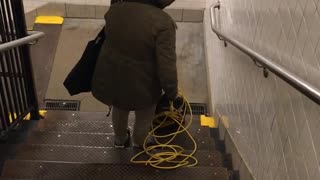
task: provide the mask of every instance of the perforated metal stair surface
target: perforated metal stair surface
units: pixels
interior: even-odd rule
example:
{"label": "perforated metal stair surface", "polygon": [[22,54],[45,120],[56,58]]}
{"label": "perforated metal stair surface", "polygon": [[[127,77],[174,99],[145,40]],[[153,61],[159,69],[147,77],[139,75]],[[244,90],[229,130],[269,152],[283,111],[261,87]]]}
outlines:
{"label": "perforated metal stair surface", "polygon": [[102,179],[125,180],[161,180],[165,179],[172,180],[184,180],[187,178],[193,180],[228,180],[228,173],[226,169],[220,167],[182,168],[175,170],[167,171],[169,170],[159,170],[144,166],[130,165],[102,164],[90,164],[62,163],[42,162],[24,161],[12,160],[6,162],[5,168],[3,174],[4,177],[45,179]]}
{"label": "perforated metal stair surface", "polygon": [[[25,143],[32,144],[49,144],[60,145],[83,146],[107,147],[113,147],[113,133],[103,133],[105,134],[97,133],[65,132],[58,132],[56,131],[48,132],[34,131],[29,137]],[[194,137],[197,142],[198,148],[200,150],[216,150],[215,144],[212,140],[212,138],[207,136],[195,135]],[[188,140],[187,134],[179,134],[176,138],[172,143],[174,144],[178,144],[182,146],[186,149],[192,149],[194,145],[192,142]]]}
{"label": "perforated metal stair surface", "polygon": [[48,122],[55,121],[53,122],[64,121],[62,122],[71,121],[102,121],[106,122],[107,121],[111,122],[111,117],[107,118],[106,115],[108,113],[104,112],[95,112],[93,117],[92,113],[93,114],[92,112],[83,112],[75,111],[77,112],[65,111],[50,111],[50,112],[46,114],[46,118],[45,121]]}
{"label": "perforated metal stair surface", "polygon": [[[225,155],[219,149],[210,133],[210,129],[202,127],[200,125],[198,116],[194,116],[194,121],[189,130],[197,142],[198,146],[198,150],[195,156],[199,161],[198,167],[181,168],[176,170],[159,170],[145,166],[131,164],[129,159],[142,150],[136,149],[113,149],[113,131],[110,117],[106,118],[106,113],[62,112],[48,112],[45,119],[41,120],[35,129],[31,132],[24,143],[17,146],[15,155],[5,163],[1,178],[24,179],[103,179],[126,180],[173,179],[178,180],[182,179],[197,180],[229,180],[229,173],[227,168],[223,167],[226,162]],[[177,137],[174,143],[183,146],[189,152],[193,147],[192,143],[186,139],[186,134]],[[133,124],[134,116],[131,114],[129,122],[131,129]],[[148,159],[148,156],[142,156],[141,159]]]}
{"label": "perforated metal stair surface", "polygon": [[[46,145],[23,145],[18,148],[17,156],[16,154],[15,159],[24,160],[53,161],[67,162],[90,163],[95,163],[118,164],[129,164],[131,158],[142,150],[138,149],[117,149],[109,148],[87,147],[66,146]],[[199,162],[198,166],[223,167],[223,158],[221,153],[217,151],[197,151],[195,155]],[[143,156],[139,159],[144,160],[148,159],[148,156]],[[185,153],[190,154],[192,151],[186,151]]]}
{"label": "perforated metal stair surface", "polygon": [[[66,121],[59,121],[55,120],[57,121],[40,121],[36,130],[41,131],[52,131],[67,132],[71,132],[92,133],[111,133],[113,132],[112,123],[109,121],[94,121],[96,120],[79,121],[75,120],[71,121],[72,120]],[[200,124],[199,120],[195,120],[197,121],[193,121],[192,126],[187,130],[191,133],[195,135],[204,136],[210,136],[210,132],[209,129],[205,129],[201,128],[199,124]],[[129,118],[129,126],[131,129],[133,128],[134,118],[135,117],[131,116]]]}
{"label": "perforated metal stair surface", "polygon": [[[49,144],[62,145],[85,146],[112,147],[113,143],[113,130],[110,116],[109,118],[106,117],[106,113],[99,113],[96,115],[89,117],[87,113],[83,113],[88,119],[86,122],[79,114],[81,112],[73,113],[63,112],[64,116],[55,112],[53,114],[57,114],[58,118],[50,114],[45,121],[40,121],[37,128],[35,130],[30,136],[27,143],[32,144]],[[194,116],[192,126],[187,130],[192,134],[194,138],[198,143],[198,150],[212,150],[216,149],[215,144],[210,135],[210,130],[206,128],[201,128],[199,120],[199,116]],[[191,141],[186,141],[188,138],[186,132],[178,135],[172,143],[180,145],[187,149],[192,149],[193,145]],[[129,127],[133,130],[134,115],[130,113],[129,120]],[[103,117],[106,121],[102,121]]]}

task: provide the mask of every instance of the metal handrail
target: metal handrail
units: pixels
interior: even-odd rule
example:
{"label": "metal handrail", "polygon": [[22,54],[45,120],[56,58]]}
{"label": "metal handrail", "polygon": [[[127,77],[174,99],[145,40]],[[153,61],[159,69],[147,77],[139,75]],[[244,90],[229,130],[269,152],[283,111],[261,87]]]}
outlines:
{"label": "metal handrail", "polygon": [[237,40],[228,36],[224,33],[217,29],[215,23],[216,14],[215,10],[220,8],[220,2],[218,2],[218,3],[211,6],[210,9],[211,27],[213,31],[217,34],[220,39],[231,44],[253,59],[256,63],[257,62],[262,65],[265,71],[266,69],[270,71],[282,79],[309,98],[313,101],[319,105],[320,105],[320,90],[314,86],[289,71],[284,67],[278,64],[270,59],[265,57]]}
{"label": "metal handrail", "polygon": [[36,31],[29,31],[28,34],[28,36],[15,40],[2,44],[0,44],[0,52],[2,52],[19,46],[28,44],[38,40],[46,35],[42,32]]}

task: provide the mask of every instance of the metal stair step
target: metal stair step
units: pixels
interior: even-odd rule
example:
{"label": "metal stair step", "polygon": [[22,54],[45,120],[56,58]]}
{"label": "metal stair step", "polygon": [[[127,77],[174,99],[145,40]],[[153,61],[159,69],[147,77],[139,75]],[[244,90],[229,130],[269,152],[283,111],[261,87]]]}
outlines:
{"label": "metal stair step", "polygon": [[127,165],[105,164],[94,164],[72,163],[45,162],[35,161],[9,160],[5,164],[4,171],[3,169],[2,177],[7,178],[21,178],[44,179],[102,179],[125,180],[161,180],[165,179],[172,180],[185,180],[186,178],[190,180],[228,180],[228,173],[227,169],[220,167],[204,167],[182,168],[174,170],[160,170],[149,167],[137,165]]}
{"label": "metal stair step", "polygon": [[[78,121],[76,122],[83,121],[88,121],[93,122],[91,121],[98,122],[112,122],[111,118],[112,116],[112,112],[109,117],[105,116],[108,114],[105,112],[89,112],[69,111],[48,111],[43,120],[41,121],[45,121],[47,123],[71,122]],[[198,125],[198,127],[202,127],[200,125],[200,116],[198,115],[193,115],[193,119],[192,124],[194,125]],[[129,115],[129,124],[133,124],[133,123],[135,119],[135,115],[132,111]],[[186,115],[186,120],[190,120],[190,115]]]}
{"label": "metal stair step", "polygon": [[[66,146],[44,145],[21,145],[18,149],[15,159],[24,160],[37,160],[42,161],[65,162],[99,163],[110,164],[129,164],[131,158],[141,151],[141,149],[124,149],[104,148],[86,147]],[[195,155],[199,162],[198,166],[223,167],[223,157],[221,153],[217,151],[197,151]],[[150,157],[146,155],[146,156],[141,157],[141,160],[146,160]],[[185,154],[190,154],[192,151],[186,151]]]}
{"label": "metal stair step", "polygon": [[53,131],[51,132],[33,131],[28,137],[25,143],[30,144],[62,145],[79,146],[103,147],[113,147],[113,134],[111,133],[83,133],[61,132],[55,132]]}
{"label": "metal stair step", "polygon": [[[81,146],[104,147],[113,147],[113,141],[114,137],[112,133],[81,133],[59,132],[51,132],[33,131],[29,136],[26,141],[27,144],[37,144],[58,145]],[[197,135],[193,135],[197,143],[198,150],[215,150],[215,144],[214,140],[210,137],[203,136]],[[188,150],[193,149],[194,146],[191,140],[188,139],[186,133],[182,133],[175,138],[172,144],[176,144],[181,146]]]}
{"label": "metal stair step", "polygon": [[[95,121],[80,121],[58,122],[52,122],[40,121],[35,129],[37,131],[41,131],[43,132],[47,131],[52,132],[50,131],[59,132],[70,132],[89,133],[113,133],[113,126],[111,122]],[[209,137],[210,137],[210,129],[193,125],[187,130],[196,138]],[[133,130],[133,125],[129,123],[129,128]]]}
{"label": "metal stair step", "polygon": [[94,121],[107,121],[111,122],[111,116],[107,117],[106,118],[107,112],[89,112],[71,111],[47,111],[46,115],[45,116],[45,121],[51,121],[55,122],[62,121],[66,122],[69,121],[89,121],[87,120]]}
{"label": "metal stair step", "polygon": [[113,131],[112,124],[111,122],[99,121],[66,121],[68,122],[60,121],[55,122],[53,121],[48,121],[44,120],[39,122],[37,128],[34,130],[43,131],[50,131],[69,132],[74,132],[93,133],[112,133]]}

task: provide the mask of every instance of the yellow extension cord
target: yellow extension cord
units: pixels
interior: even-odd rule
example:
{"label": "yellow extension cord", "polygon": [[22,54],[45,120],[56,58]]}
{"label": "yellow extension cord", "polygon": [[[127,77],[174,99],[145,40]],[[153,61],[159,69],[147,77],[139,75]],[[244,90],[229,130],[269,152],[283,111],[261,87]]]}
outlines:
{"label": "yellow extension cord", "polygon": [[[170,102],[170,111],[166,111],[156,115],[155,120],[159,120],[159,118],[165,117],[157,127],[152,126],[152,130],[149,133],[145,140],[143,145],[144,151],[141,152],[134,156],[131,160],[132,163],[149,165],[155,168],[160,169],[164,169],[168,170],[186,166],[186,167],[190,167],[198,165],[198,160],[194,156],[197,149],[197,145],[196,142],[188,130],[192,123],[192,110],[190,104],[180,91],[179,93],[182,98],[183,96],[184,103],[182,107],[184,107],[182,118],[179,112],[179,110],[174,108],[173,103],[174,102]],[[193,151],[189,154],[184,154],[185,149],[183,147],[176,145],[172,145],[170,144],[175,138],[179,133],[187,133],[194,145]],[[179,126],[178,130],[173,133],[165,135],[156,135],[155,132],[158,128],[167,126],[168,118],[175,121]],[[190,115],[190,119],[187,125],[185,127],[182,123],[186,115],[187,109],[189,109]],[[147,142],[150,135],[154,138],[157,145],[147,146]],[[143,161],[135,160],[146,153],[150,158],[147,160]],[[159,139],[163,138],[167,138],[172,137],[165,143],[160,143]],[[161,150],[161,152],[157,152],[153,153],[154,150]],[[177,158],[183,158],[183,160],[177,160]]]}

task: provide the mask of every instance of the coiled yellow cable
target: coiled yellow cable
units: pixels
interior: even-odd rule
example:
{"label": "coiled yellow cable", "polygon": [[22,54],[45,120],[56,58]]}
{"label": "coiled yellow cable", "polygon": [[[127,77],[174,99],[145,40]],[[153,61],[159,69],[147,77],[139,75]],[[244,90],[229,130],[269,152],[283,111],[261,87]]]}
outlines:
{"label": "coiled yellow cable", "polygon": [[[142,164],[149,165],[155,168],[160,169],[174,169],[185,166],[190,167],[198,165],[198,160],[193,156],[196,152],[197,148],[196,142],[188,130],[192,123],[192,110],[189,102],[185,96],[179,91],[179,95],[183,98],[183,103],[182,107],[184,107],[182,116],[178,109],[174,109],[173,102],[170,102],[170,110],[160,113],[154,119],[161,123],[157,127],[152,126],[152,128],[145,140],[143,146],[144,150],[133,157],[131,160],[132,163]],[[181,133],[186,133],[193,143],[194,147],[190,154],[185,154],[185,149],[178,145],[173,145],[169,144],[176,138],[176,136]],[[156,135],[155,132],[157,129],[165,127],[171,124],[167,122],[168,119],[173,120],[179,125],[179,127],[176,132],[165,135]],[[147,143],[149,136],[152,136],[157,144],[158,145],[147,146]],[[187,111],[188,109],[190,113],[190,117],[189,121],[185,127],[182,123],[186,116]],[[145,154],[149,156],[149,159],[144,161],[135,160]],[[159,139],[167,138],[172,137],[165,143],[160,143]],[[178,160],[178,158],[182,158],[182,160]],[[159,120],[162,118],[164,120]]]}

